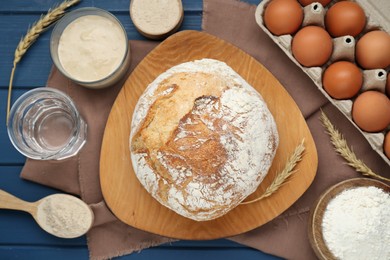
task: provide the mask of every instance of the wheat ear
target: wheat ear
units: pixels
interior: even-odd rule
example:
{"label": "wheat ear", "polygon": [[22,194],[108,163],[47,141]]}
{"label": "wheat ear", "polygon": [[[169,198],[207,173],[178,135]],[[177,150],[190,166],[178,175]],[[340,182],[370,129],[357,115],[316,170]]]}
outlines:
{"label": "wheat ear", "polygon": [[261,200],[274,194],[280,187],[284,185],[292,174],[296,172],[294,169],[298,162],[302,160],[303,154],[305,150],[304,140],[302,140],[302,141],[295,149],[292,155],[291,156],[288,160],[283,170],[279,173],[278,173],[273,181],[261,196],[255,199],[248,201],[241,202],[240,205],[250,204]]}
{"label": "wheat ear", "polygon": [[9,113],[11,104],[11,97],[12,87],[16,66],[28,49],[46,29],[55,22],[62,17],[65,13],[66,9],[80,2],[82,0],[66,0],[54,8],[53,8],[48,11],[46,15],[42,15],[39,20],[34,23],[28,30],[26,34],[19,42],[15,51],[14,55],[13,66],[10,77],[8,92],[7,105],[7,109],[6,124],[8,124]]}
{"label": "wheat ear", "polygon": [[321,119],[322,123],[325,128],[331,139],[331,143],[332,143],[337,153],[338,153],[346,160],[348,165],[352,167],[358,172],[365,176],[376,178],[381,180],[390,181],[390,179],[386,178],[375,173],[367,166],[364,162],[357,158],[356,154],[350,149],[346,141],[343,136],[335,127],[323,111],[321,111]]}

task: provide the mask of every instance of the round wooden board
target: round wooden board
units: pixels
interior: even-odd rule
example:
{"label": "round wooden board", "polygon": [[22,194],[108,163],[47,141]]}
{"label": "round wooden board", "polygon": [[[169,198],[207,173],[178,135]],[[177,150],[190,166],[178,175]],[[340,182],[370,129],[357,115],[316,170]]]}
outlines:
{"label": "round wooden board", "polygon": [[[300,111],[294,101],[271,73],[253,58],[238,48],[218,38],[205,33],[194,31],[182,31],[169,37],[146,56],[135,69],[126,82],[113,105],[106,127],[103,139],[100,162],[100,178],[103,195],[108,206],[121,221],[142,230],[173,238],[199,240],[214,239],[236,235],[251,230],[264,224],[276,217],[293,204],[307,189],[315,177],[318,161],[316,148],[312,136]],[[261,93],[276,121],[280,138],[280,143],[275,158],[268,174],[255,193],[249,196],[248,199],[255,198],[262,194],[272,181],[277,172],[281,170],[299,143],[304,139],[306,148],[303,159],[297,166],[297,171],[287,183],[271,196],[258,202],[246,205],[240,205],[222,217],[211,221],[197,222],[183,217],[158,203],[142,186],[135,175],[131,164],[129,146],[130,127],[133,111],[138,99],[145,89],[157,76],[173,66],[184,62],[203,58],[211,58],[224,61],[252,85],[255,89]]]}

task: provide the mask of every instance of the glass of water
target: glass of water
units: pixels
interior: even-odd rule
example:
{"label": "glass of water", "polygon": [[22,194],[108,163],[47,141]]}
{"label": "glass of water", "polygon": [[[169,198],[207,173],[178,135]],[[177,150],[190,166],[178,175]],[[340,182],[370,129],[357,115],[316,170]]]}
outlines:
{"label": "glass of water", "polygon": [[73,156],[77,154],[86,142],[87,126],[70,97],[61,91],[51,88],[45,88],[36,88],[25,93],[16,100],[11,109],[7,127],[9,137],[12,143],[19,152],[29,158],[40,160],[62,160]]}

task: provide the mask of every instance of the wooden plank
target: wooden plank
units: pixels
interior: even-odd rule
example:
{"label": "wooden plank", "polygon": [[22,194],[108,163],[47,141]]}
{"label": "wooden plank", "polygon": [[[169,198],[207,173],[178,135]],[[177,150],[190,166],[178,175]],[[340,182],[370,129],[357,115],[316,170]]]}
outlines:
{"label": "wooden plank", "polygon": [[[88,253],[85,237],[70,240],[58,239],[43,232],[28,214],[15,211],[0,210],[0,259],[88,259]],[[38,19],[41,13],[46,13],[48,9],[61,0],[31,0],[27,1],[10,1],[0,4],[0,30],[3,36],[0,40],[1,57],[0,62],[0,106],[5,106],[9,76],[12,64],[14,50],[21,36],[25,34],[29,24]],[[182,241],[144,250],[140,253],[123,257],[119,259],[172,259],[177,258],[198,259],[207,255],[219,259],[278,259],[227,240],[222,240],[208,241]],[[4,108],[0,110],[0,187],[24,199],[33,201],[58,191],[20,179],[19,174],[25,159],[13,148],[8,139],[4,122],[5,114]],[[15,82],[14,100],[28,89],[45,85],[51,66],[49,50],[50,29],[34,44],[18,66]],[[122,21],[128,33],[130,39],[145,39],[136,32],[128,16],[128,10],[129,0],[117,0],[113,1],[99,0],[84,0],[76,8],[87,6],[96,6],[112,12]],[[185,11],[185,18],[181,29],[201,30],[202,0],[182,0]],[[252,4],[257,4],[258,0],[249,0]]]}
{"label": "wooden plank", "polygon": [[[6,109],[7,91],[4,89],[0,89],[0,107],[1,105],[0,112],[0,166],[5,164],[10,165],[16,165],[14,164],[22,165],[25,161],[25,157],[18,152],[13,146],[9,139],[5,123],[6,119]],[[16,89],[13,93],[13,100],[15,100],[26,90],[18,90]]]}
{"label": "wooden plank", "polygon": [[[0,13],[17,13],[21,12],[26,13],[45,13],[48,9],[52,7],[57,3],[62,2],[59,0],[47,0],[43,1],[39,0],[32,0],[30,1],[10,1],[5,4],[0,5]],[[130,0],[117,0],[113,1],[101,0],[82,0],[80,3],[72,8],[73,9],[84,7],[88,7],[93,6],[107,10],[111,12],[128,12]],[[182,0],[183,5],[186,11],[202,11],[202,1],[186,0]],[[255,3],[259,1],[246,1],[251,2]]]}
{"label": "wooden plank", "polygon": [[[78,238],[69,240],[57,238],[46,233],[38,226],[33,218],[27,213],[19,211],[8,210],[0,209],[0,245],[9,244],[20,244],[29,245],[34,244],[38,245],[42,244],[68,246],[75,246],[85,245],[86,241],[85,237]],[[53,193],[58,193],[59,191],[51,188],[20,179],[19,174],[21,170],[22,166],[0,166],[0,189],[4,190],[24,200],[33,202]]]}
{"label": "wooden plank", "polygon": [[[199,248],[175,248],[177,247],[168,248],[154,247],[132,254],[116,258],[115,259],[127,260],[138,259],[160,259],[164,260],[181,259],[191,260],[208,259],[213,259],[217,260],[221,259],[225,260],[236,259],[247,259],[270,260],[274,260],[281,259],[253,249],[245,248],[230,248],[222,250],[218,248],[207,248],[203,250],[199,250]],[[49,247],[39,246],[35,247],[21,246],[15,246],[0,246],[0,255],[2,259],[27,259],[31,260],[38,259],[54,259],[58,260],[79,259],[88,259],[88,251],[86,247],[73,247],[69,248],[63,247]]]}
{"label": "wooden plank", "polygon": [[[22,212],[6,210],[0,210],[0,245],[9,244],[40,245],[57,245],[61,244],[72,245],[85,245],[86,243],[85,238],[71,240],[57,239],[45,233],[37,226],[32,218],[27,214]],[[22,179],[18,176],[23,166],[0,166],[0,188],[18,197],[27,201],[35,201],[54,193],[61,192],[55,189],[37,184]],[[218,240],[202,241],[192,241],[184,240],[169,244],[162,245],[162,247],[205,247],[203,248],[216,247],[226,248],[229,247],[246,247],[231,241],[223,239]]]}
{"label": "wooden plank", "polygon": [[[23,212],[8,210],[0,210],[0,245],[10,244],[27,245],[75,246],[82,246],[86,245],[85,237],[67,240],[54,237],[42,231],[29,214]],[[27,201],[35,201],[54,193],[61,192],[61,191],[27,181],[23,180],[18,176],[23,166],[0,166],[0,189],[4,190],[18,197]],[[245,247],[229,240],[221,239],[220,240],[202,241],[179,241],[174,243],[162,245],[162,247],[194,247],[207,248],[211,247],[230,248]]]}
{"label": "wooden plank", "polygon": [[24,200],[29,201],[34,201],[38,200],[43,197],[54,193],[59,191],[55,189],[28,181],[21,179],[19,175],[22,169],[22,166],[0,166],[0,188]]}
{"label": "wooden plank", "polygon": [[[21,37],[26,33],[28,26],[38,19],[41,13],[44,13],[58,1],[50,0],[43,1],[35,0],[33,1],[9,1],[5,4],[0,5],[0,30],[5,37],[0,41],[0,48],[2,51],[2,57],[0,60],[0,77],[0,88],[5,88],[8,86],[9,78],[12,66],[14,51]],[[49,51],[49,44],[51,29],[41,35],[38,40],[30,49],[18,66],[14,82],[14,87],[31,87],[44,86],[52,64]],[[118,0],[114,2],[102,0],[95,1],[91,0],[85,0],[73,9],[81,7],[94,6],[113,12],[122,23],[126,29],[129,39],[147,40],[136,31],[128,13],[129,0]],[[201,19],[202,1],[184,0],[183,5],[185,13],[183,23],[180,30],[201,30]],[[259,0],[246,0],[246,2],[253,4],[258,4]]]}
{"label": "wooden plank", "polygon": [[[32,87],[45,86],[52,64],[50,53],[50,44],[51,28],[40,36],[37,42],[33,44],[17,66],[14,81],[14,88],[25,87]],[[0,50],[2,50],[2,57],[0,60],[0,74],[0,89],[7,89],[14,56],[15,49],[21,37],[25,34],[29,24],[33,23],[40,15],[0,15],[0,31],[3,35],[7,35],[4,40],[0,41]],[[127,32],[129,39],[138,40],[147,40],[136,31],[132,22],[128,14],[121,14],[116,16],[123,24]],[[186,15],[180,30],[200,30],[201,15]]]}

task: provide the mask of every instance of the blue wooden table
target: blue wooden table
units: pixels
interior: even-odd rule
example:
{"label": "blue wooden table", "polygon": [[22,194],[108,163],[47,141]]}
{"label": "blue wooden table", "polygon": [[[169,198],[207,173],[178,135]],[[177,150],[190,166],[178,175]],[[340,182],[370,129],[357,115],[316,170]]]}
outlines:
{"label": "blue wooden table", "polygon": [[[26,32],[29,26],[51,7],[61,0],[25,0],[11,1],[1,0],[0,7],[0,143],[0,188],[28,201],[36,201],[43,197],[59,191],[20,179],[19,174],[25,161],[24,157],[16,151],[10,142],[5,128],[7,90],[15,49],[20,39]],[[54,237],[41,230],[30,215],[23,212],[7,210],[0,210],[0,259],[88,259],[88,251],[85,237],[67,240]],[[183,241],[143,250],[142,252],[122,257],[120,259],[198,259],[202,258],[211,259],[278,259],[272,256],[223,239],[212,241]],[[49,43],[51,28],[39,37],[38,41],[30,48],[17,67],[14,83],[13,101],[27,90],[45,85],[52,63],[49,51]],[[135,29],[129,15],[129,0],[84,0],[74,8],[95,6],[112,12],[125,26],[129,39],[135,39],[146,40]],[[202,10],[202,0],[183,0],[185,15],[181,29],[201,30]],[[245,0],[253,4],[258,4],[260,0]]]}

